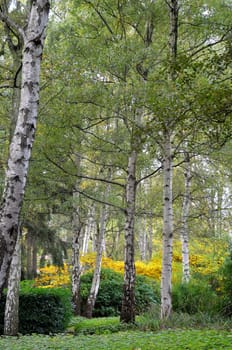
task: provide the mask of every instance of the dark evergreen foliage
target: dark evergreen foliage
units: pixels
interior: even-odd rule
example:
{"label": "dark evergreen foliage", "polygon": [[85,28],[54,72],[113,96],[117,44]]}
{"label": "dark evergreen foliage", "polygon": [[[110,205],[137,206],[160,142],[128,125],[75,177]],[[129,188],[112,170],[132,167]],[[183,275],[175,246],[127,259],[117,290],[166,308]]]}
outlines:
{"label": "dark evergreen foliage", "polygon": [[[71,299],[69,289],[41,289],[33,288],[20,293],[19,306],[19,333],[24,334],[33,334],[31,333],[47,334],[63,332],[67,326],[71,316]],[[4,311],[5,299],[4,295],[0,302],[0,333],[3,334]]]}

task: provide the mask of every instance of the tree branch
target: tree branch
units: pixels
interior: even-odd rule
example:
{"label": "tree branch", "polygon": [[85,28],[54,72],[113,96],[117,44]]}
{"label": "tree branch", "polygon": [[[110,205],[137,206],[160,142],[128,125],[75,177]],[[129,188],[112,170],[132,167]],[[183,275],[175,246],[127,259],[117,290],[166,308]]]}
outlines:
{"label": "tree branch", "polygon": [[156,170],[140,179],[136,182],[137,185],[146,179],[154,175],[159,172],[162,168],[162,166],[160,166],[160,167],[156,169]]}
{"label": "tree branch", "polygon": [[114,185],[120,186],[121,188],[125,188],[125,185],[122,184],[115,181],[107,180],[108,179],[94,177],[82,175],[75,174],[71,173],[66,170],[59,164],[53,160],[45,153],[44,154],[45,156],[48,161],[50,162],[65,173],[66,174],[71,176],[76,177],[83,179],[85,179],[93,181],[97,181],[107,183]]}
{"label": "tree branch", "polygon": [[26,38],[24,30],[18,25],[3,11],[1,5],[0,8],[0,20],[8,26],[11,30],[13,29],[15,31],[22,37],[23,41],[25,41],[25,37]]}
{"label": "tree branch", "polygon": [[120,207],[112,203],[107,202],[96,198],[91,196],[88,194],[78,189],[75,189],[75,191],[89,199],[94,201],[105,205],[110,206],[119,210],[123,212],[124,214],[125,212],[125,208]]}
{"label": "tree branch", "polygon": [[98,15],[102,21],[103,22],[110,33],[110,34],[114,36],[114,35],[113,31],[108,23],[99,10],[95,7],[91,1],[86,1],[88,0],[84,1],[89,4],[91,7],[92,5],[92,7]]}

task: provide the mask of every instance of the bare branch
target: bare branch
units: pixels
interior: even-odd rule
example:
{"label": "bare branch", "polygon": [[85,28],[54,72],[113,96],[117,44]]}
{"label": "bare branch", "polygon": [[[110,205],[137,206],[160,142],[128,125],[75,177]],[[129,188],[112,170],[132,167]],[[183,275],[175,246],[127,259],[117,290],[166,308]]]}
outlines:
{"label": "bare branch", "polygon": [[162,168],[162,166],[160,166],[160,167],[156,169],[156,170],[149,174],[138,180],[136,184],[138,185],[140,183],[146,179],[153,176],[154,175],[159,172]]}
{"label": "bare branch", "polygon": [[92,7],[98,15],[102,21],[103,22],[110,33],[110,34],[114,36],[114,35],[113,31],[108,23],[99,10],[95,7],[91,1],[87,1],[87,0],[85,2],[92,6]]}
{"label": "bare branch", "polygon": [[18,25],[3,11],[1,7],[0,8],[0,20],[7,25],[10,29],[16,31],[22,38],[24,42],[25,40],[25,33],[23,29]]}
{"label": "bare branch", "polygon": [[80,189],[75,189],[75,191],[79,193],[81,195],[85,196],[85,197],[94,201],[105,205],[110,206],[123,212],[124,214],[125,212],[125,208],[120,207],[112,203],[107,202],[96,198],[91,196],[85,192],[78,190]]}
{"label": "bare branch", "polygon": [[94,177],[82,175],[74,174],[69,172],[62,166],[49,157],[45,152],[44,154],[45,156],[48,161],[50,162],[65,173],[66,174],[71,176],[76,177],[83,179],[85,179],[93,181],[97,181],[107,183],[114,185],[121,186],[119,187],[124,188],[126,187],[122,184],[115,181],[107,180],[108,179]]}

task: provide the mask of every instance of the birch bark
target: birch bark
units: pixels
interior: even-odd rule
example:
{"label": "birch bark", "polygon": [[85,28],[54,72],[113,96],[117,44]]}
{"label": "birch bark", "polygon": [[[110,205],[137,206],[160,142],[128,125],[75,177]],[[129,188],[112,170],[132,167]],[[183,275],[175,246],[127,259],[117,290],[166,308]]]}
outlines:
{"label": "birch bark", "polygon": [[[76,183],[76,187],[73,193],[73,213],[72,226],[73,230],[72,251],[72,279],[71,277],[72,283],[72,299],[74,314],[79,316],[81,312],[80,307],[80,286],[81,282],[80,278],[81,276],[82,268],[80,260],[82,240],[82,236],[83,226],[81,221],[80,206],[80,195],[78,191],[80,186],[81,179],[78,176]],[[77,170],[77,174],[80,175],[81,160],[79,156],[76,156],[75,161],[76,168]]]}
{"label": "birch bark", "polygon": [[[17,335],[18,331],[19,323],[19,287],[21,276],[21,247],[20,230],[18,230],[17,240],[13,256],[11,263],[7,285],[7,292],[5,308],[4,323],[4,335]],[[17,40],[17,44],[14,44],[13,40],[11,36],[9,27],[5,24],[5,32],[7,36],[7,40],[9,49],[11,53],[13,60],[13,65],[15,73],[13,83],[12,106],[10,117],[10,135],[9,142],[11,142],[14,132],[17,121],[20,99],[21,74],[22,62],[21,64],[22,49],[23,47],[21,38],[17,36],[13,38]]]}
{"label": "birch bark", "polygon": [[[86,317],[88,318],[92,318],[93,311],[97,296],[99,290],[102,260],[103,253],[104,249],[105,237],[106,226],[108,217],[108,209],[106,205],[103,205],[101,209],[100,222],[100,227],[99,234],[97,238],[96,262],[91,286],[90,293],[87,300],[86,311]],[[107,201],[110,191],[110,185],[108,184],[106,189],[105,196],[105,201]],[[111,171],[109,171],[109,174],[108,179],[110,180],[111,175]]]}
{"label": "birch bark", "polygon": [[90,206],[88,210],[87,221],[85,227],[82,250],[82,255],[84,255],[88,253],[89,242],[91,235],[95,236],[95,230],[96,232],[95,225],[95,203],[92,203],[91,208]]}
{"label": "birch bark", "polygon": [[169,317],[171,313],[172,307],[172,299],[171,295],[172,283],[172,262],[173,240],[173,218],[172,195],[172,174],[173,170],[172,159],[172,154],[170,134],[167,131],[165,135],[164,148],[163,171],[163,237],[162,265],[161,288],[161,319],[165,319]]}
{"label": "birch bark", "polygon": [[38,111],[39,97],[39,85],[40,65],[45,37],[45,30],[48,22],[49,4],[49,0],[38,0],[32,2],[27,25],[25,30],[18,28],[16,24],[11,21],[7,15],[0,11],[0,19],[8,24],[18,30],[23,39],[22,75],[21,93],[19,111],[15,131],[10,145],[7,169],[6,173],[5,186],[1,204],[0,225],[0,294],[1,294],[5,283],[10,266],[17,238],[19,217],[22,205],[25,189],[32,147],[34,141]]}
{"label": "birch bark", "polygon": [[[173,162],[172,145],[171,140],[173,133],[173,121],[168,115],[164,123],[164,130],[163,134],[164,138],[163,143],[163,205],[163,241],[162,264],[161,287],[161,319],[166,319],[170,317],[172,309],[172,266],[173,244],[173,223],[172,186]],[[176,63],[177,53],[178,31],[178,13],[179,9],[178,4],[178,0],[171,0],[167,2],[169,9],[170,26],[169,39],[170,69],[169,80],[174,85],[176,77]]]}
{"label": "birch bark", "polygon": [[186,164],[185,173],[185,191],[183,201],[182,209],[181,230],[182,253],[182,282],[189,282],[190,278],[189,252],[189,243],[188,224],[188,220],[190,204],[190,196],[191,174],[191,167],[189,154],[186,154],[185,159],[185,166]]}
{"label": "birch bark", "polygon": [[10,271],[9,275],[6,302],[4,320],[4,335],[12,336],[17,335],[18,331],[19,321],[18,315],[19,309],[19,287],[21,275],[21,239],[19,232],[14,252],[11,263]]}
{"label": "birch bark", "polygon": [[126,210],[125,233],[125,242],[124,281],[123,292],[122,307],[120,317],[121,322],[130,323],[135,323],[135,274],[134,251],[134,224],[135,212],[136,190],[136,173],[137,151],[133,149],[128,160],[128,174],[126,186]]}

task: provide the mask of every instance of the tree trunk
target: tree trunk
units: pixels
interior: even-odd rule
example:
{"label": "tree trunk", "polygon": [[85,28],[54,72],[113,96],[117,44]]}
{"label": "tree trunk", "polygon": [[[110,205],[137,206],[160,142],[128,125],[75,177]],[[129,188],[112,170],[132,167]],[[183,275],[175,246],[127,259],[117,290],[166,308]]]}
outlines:
{"label": "tree trunk", "polygon": [[125,241],[124,282],[123,291],[122,306],[120,318],[120,322],[131,323],[135,323],[135,274],[134,251],[134,227],[135,211],[136,189],[136,172],[137,152],[133,150],[128,160],[128,174],[126,188],[126,207],[125,214],[126,212],[125,231]]}
{"label": "tree trunk", "polygon": [[6,301],[4,321],[4,335],[12,336],[17,335],[18,331],[19,321],[18,315],[19,305],[19,289],[21,274],[21,243],[20,232],[19,232],[11,264],[8,282],[8,285]]}
{"label": "tree trunk", "polygon": [[139,240],[138,244],[139,243],[140,258],[142,261],[146,261],[147,257],[148,244],[147,239],[147,231],[146,222],[146,218],[139,218],[138,223]]}
{"label": "tree trunk", "polygon": [[89,209],[88,212],[88,217],[87,222],[85,228],[84,236],[83,241],[82,254],[84,255],[88,253],[88,250],[89,242],[91,234],[94,235],[95,235],[95,205],[93,202],[92,205]]}
{"label": "tree trunk", "polygon": [[162,263],[161,290],[161,319],[165,319],[169,317],[171,313],[172,307],[171,288],[172,290],[172,264],[173,242],[173,217],[172,194],[172,174],[173,170],[171,145],[170,134],[166,131],[165,138],[164,150],[163,169],[163,231],[163,240]]}
{"label": "tree trunk", "polygon": [[79,315],[81,314],[80,305],[80,286],[81,280],[80,282],[81,273],[82,269],[80,261],[81,238],[81,236],[82,228],[80,224],[79,226],[75,227],[75,230],[72,243],[72,299],[74,315]]}
{"label": "tree trunk", "polygon": [[97,241],[97,249],[96,262],[93,276],[91,288],[90,293],[88,297],[85,314],[87,318],[92,318],[93,311],[95,304],[99,288],[100,282],[101,266],[102,262],[102,258],[104,247],[104,241],[106,226],[108,216],[108,212],[106,206],[104,205],[101,210],[100,227],[99,233]]}
{"label": "tree trunk", "polygon": [[152,217],[153,216],[149,217],[148,230],[148,260],[151,260],[152,259],[153,245],[153,224],[152,226],[153,222]]}
{"label": "tree trunk", "polygon": [[38,251],[37,247],[36,240],[33,241],[32,256],[32,274],[33,278],[36,278],[37,274],[37,255]]}
{"label": "tree trunk", "polygon": [[[104,252],[106,226],[108,217],[108,209],[106,205],[101,206],[100,222],[100,226],[99,233],[97,239],[96,261],[91,287],[86,306],[86,310],[85,314],[87,318],[92,318],[93,311],[99,289],[100,281],[101,269],[103,252]],[[108,183],[107,186],[105,194],[105,202],[106,200],[107,202],[110,191],[110,186]],[[111,171],[109,168],[108,180],[110,180],[111,176]]]}
{"label": "tree trunk", "polygon": [[185,170],[185,191],[183,201],[182,209],[181,230],[182,253],[182,282],[189,282],[190,278],[189,252],[189,244],[188,225],[188,221],[190,202],[190,195],[191,173],[191,168],[189,155],[187,154],[185,158],[186,169]]}
{"label": "tree trunk", "polygon": [[[173,124],[172,118],[168,116],[165,121],[164,132],[163,151],[164,155],[163,160],[163,187],[164,185],[163,193],[163,241],[162,264],[161,289],[161,319],[166,319],[170,317],[172,309],[172,296],[171,292],[172,288],[172,267],[173,245],[173,216],[172,193],[173,192],[172,185],[173,162],[172,157],[172,149],[171,140]],[[178,0],[170,0],[168,3],[170,22],[169,42],[170,64],[170,81],[174,84],[176,77],[176,60],[177,54],[178,32],[178,10],[179,12]]]}
{"label": "tree trunk", "polygon": [[[21,276],[21,245],[20,230],[18,230],[17,240],[13,256],[11,263],[7,285],[7,292],[5,308],[4,323],[4,334],[12,336],[18,334],[19,320],[19,288]],[[16,125],[17,121],[20,99],[21,73],[22,63],[21,61],[23,44],[20,37],[14,37],[14,40],[17,40],[17,46],[13,42],[12,33],[10,33],[10,28],[5,24],[5,32],[7,36],[7,41],[9,49],[12,55],[13,61],[13,65],[15,73],[14,77],[13,84],[12,107],[10,117],[11,122],[10,124],[9,143],[12,140]]]}
{"label": "tree trunk", "polygon": [[[80,260],[82,240],[82,236],[83,226],[81,220],[81,213],[80,195],[78,191],[80,186],[80,181],[79,177],[76,182],[76,188],[73,193],[73,217],[72,222],[73,230],[72,253],[72,300],[74,312],[75,315],[81,315],[80,304],[80,286],[81,280],[80,280],[82,269]],[[75,162],[78,176],[80,174],[80,170],[81,160],[79,156],[75,157]]]}
{"label": "tree trunk", "polygon": [[28,279],[32,279],[32,239],[31,234],[28,230],[26,238],[26,253],[26,278]]}
{"label": "tree trunk", "polygon": [[[20,104],[16,127],[10,146],[6,173],[5,186],[1,204],[0,227],[0,294],[1,296],[10,266],[17,238],[19,218],[23,200],[25,189],[32,147],[35,135],[37,117],[39,100],[39,84],[40,64],[42,55],[45,36],[45,29],[48,21],[49,5],[49,0],[38,0],[32,2],[28,23],[24,32],[22,29],[17,28],[24,40],[22,63],[22,78]],[[0,18],[12,27],[12,22],[5,14],[0,11]],[[16,29],[16,24],[13,29]]]}

